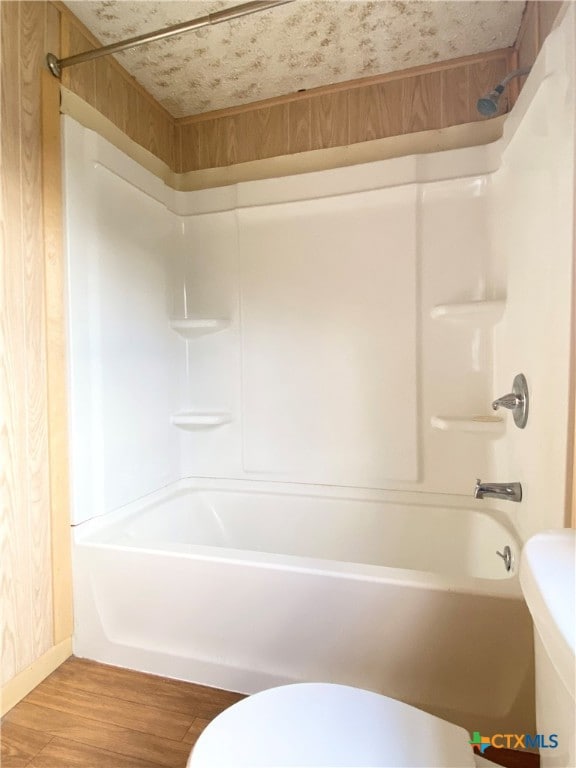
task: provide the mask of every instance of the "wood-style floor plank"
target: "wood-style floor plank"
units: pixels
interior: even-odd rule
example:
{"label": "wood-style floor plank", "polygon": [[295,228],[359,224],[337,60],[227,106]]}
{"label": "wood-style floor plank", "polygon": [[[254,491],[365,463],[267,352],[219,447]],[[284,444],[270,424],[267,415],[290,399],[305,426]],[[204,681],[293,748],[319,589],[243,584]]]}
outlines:
{"label": "wood-style floor plank", "polygon": [[195,743],[206,726],[209,724],[210,720],[201,718],[195,718],[189,730],[184,737],[183,741],[189,745],[189,747]]}
{"label": "wood-style floor plank", "polygon": [[0,763],[3,768],[25,768],[29,763],[52,739],[51,735],[10,722],[3,722],[0,733]]}
{"label": "wood-style floor plank", "polygon": [[17,727],[23,726],[28,732],[42,734],[46,739],[46,743],[55,736],[100,749],[122,754],[171,768],[183,768],[186,764],[190,749],[190,744],[106,723],[23,701],[17,705],[6,717],[6,721],[10,726]]}
{"label": "wood-style floor plank", "polygon": [[2,768],[185,768],[192,747],[203,730],[214,717],[245,696],[239,694],[106,665],[84,659],[70,658],[19,703],[3,718],[1,726]]}
{"label": "wood-style floor plank", "polygon": [[109,751],[99,749],[62,738],[56,736],[29,764],[30,768],[161,768],[158,764],[145,761]]}
{"label": "wood-style floor plank", "polygon": [[[2,768],[184,768],[193,745],[212,718],[243,697],[242,695],[100,664],[92,661],[70,658],[2,719],[0,739]],[[538,768],[538,756],[511,750],[492,750],[486,757],[509,768]]]}
{"label": "wood-style floor plank", "polygon": [[47,679],[25,698],[28,703],[58,710],[82,717],[121,726],[145,733],[180,741],[189,729],[191,722],[191,716],[172,711],[168,712],[157,707],[140,703],[136,704],[113,696],[100,695],[84,691],[64,683],[51,681]]}
{"label": "wood-style floor plank", "polygon": [[101,664],[92,661],[74,658],[69,660],[52,674],[49,680],[57,684],[62,683],[99,696],[104,695],[139,704],[144,704],[200,718],[211,719],[225,709],[243,698],[244,695],[170,679]]}

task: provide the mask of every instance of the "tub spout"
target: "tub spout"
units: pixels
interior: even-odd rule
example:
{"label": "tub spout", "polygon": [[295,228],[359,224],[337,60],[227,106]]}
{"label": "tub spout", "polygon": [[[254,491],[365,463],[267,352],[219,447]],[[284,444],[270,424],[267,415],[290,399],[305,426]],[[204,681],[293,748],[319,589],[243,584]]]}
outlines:
{"label": "tub spout", "polygon": [[473,498],[482,499],[486,497],[503,499],[518,502],[522,501],[522,487],[519,482],[507,483],[482,483],[480,479],[477,479]]}

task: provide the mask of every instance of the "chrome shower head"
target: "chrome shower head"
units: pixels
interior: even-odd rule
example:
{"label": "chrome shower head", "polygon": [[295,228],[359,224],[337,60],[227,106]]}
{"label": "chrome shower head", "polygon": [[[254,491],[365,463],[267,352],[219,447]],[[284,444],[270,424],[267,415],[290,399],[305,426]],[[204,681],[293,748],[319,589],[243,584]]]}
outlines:
{"label": "chrome shower head", "polygon": [[484,96],[477,101],[477,109],[480,114],[484,116],[493,116],[498,112],[499,106],[499,99],[504,90],[503,86],[499,84],[488,94]]}
{"label": "chrome shower head", "polygon": [[486,117],[491,117],[497,114],[499,107],[499,100],[506,87],[511,80],[517,77],[529,74],[531,67],[526,67],[515,70],[507,75],[495,88],[486,95],[480,98],[477,102],[477,111],[482,115]]}

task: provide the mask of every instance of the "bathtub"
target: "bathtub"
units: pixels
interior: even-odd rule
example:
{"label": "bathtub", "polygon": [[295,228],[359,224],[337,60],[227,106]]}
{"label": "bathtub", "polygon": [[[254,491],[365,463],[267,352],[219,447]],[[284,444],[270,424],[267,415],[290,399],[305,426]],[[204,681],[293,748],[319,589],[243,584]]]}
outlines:
{"label": "bathtub", "polygon": [[[461,505],[451,497],[438,497],[434,506],[422,504],[423,495],[241,481],[185,480],[116,511],[84,523],[74,528],[75,655],[108,663],[246,693],[297,681],[323,681],[354,685],[389,695],[471,729],[486,732],[530,732],[534,722],[531,701],[532,649],[531,622],[520,593],[515,566],[520,544],[502,514],[474,501]],[[509,573],[495,551],[509,545],[515,562]]]}

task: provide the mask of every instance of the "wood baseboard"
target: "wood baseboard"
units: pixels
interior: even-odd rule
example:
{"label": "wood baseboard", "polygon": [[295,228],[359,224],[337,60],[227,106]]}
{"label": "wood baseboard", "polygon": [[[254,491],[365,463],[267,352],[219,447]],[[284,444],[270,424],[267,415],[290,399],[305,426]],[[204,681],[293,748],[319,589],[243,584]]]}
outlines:
{"label": "wood baseboard", "polygon": [[3,716],[38,685],[68,658],[72,655],[72,638],[70,637],[55,645],[46,653],[4,685],[0,691],[0,716]]}

